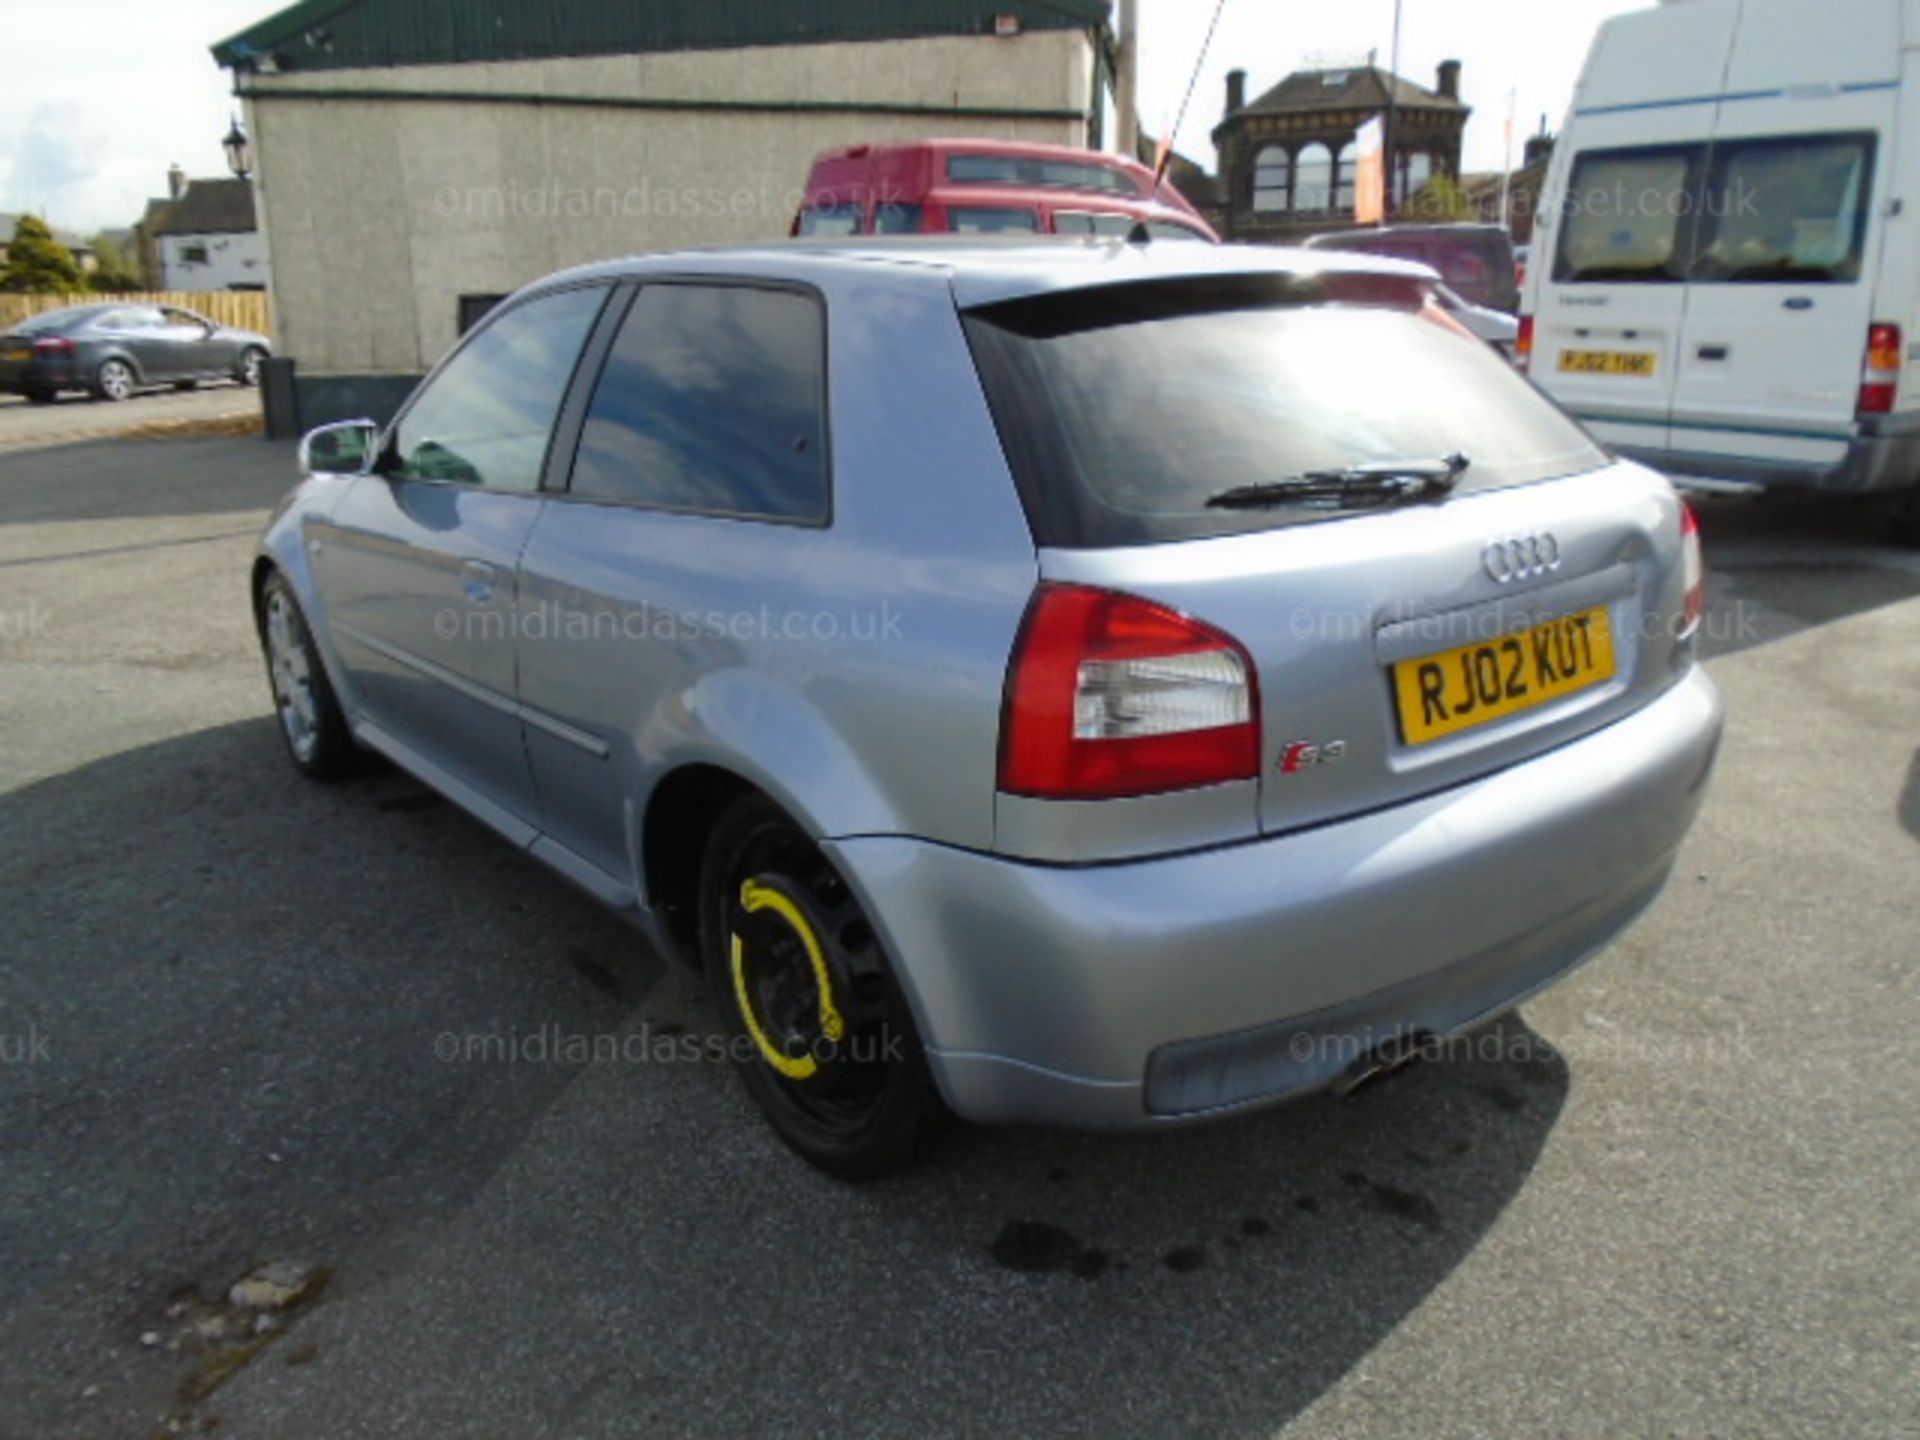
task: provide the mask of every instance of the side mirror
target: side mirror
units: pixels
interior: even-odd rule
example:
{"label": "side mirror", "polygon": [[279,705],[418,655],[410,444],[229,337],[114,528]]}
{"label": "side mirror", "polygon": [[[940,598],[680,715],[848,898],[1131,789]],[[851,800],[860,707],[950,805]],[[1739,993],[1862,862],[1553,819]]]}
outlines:
{"label": "side mirror", "polygon": [[379,427],[370,419],[357,419],[320,426],[306,433],[299,442],[298,459],[302,473],[309,476],[325,475],[351,477],[369,473],[377,456],[380,436]]}

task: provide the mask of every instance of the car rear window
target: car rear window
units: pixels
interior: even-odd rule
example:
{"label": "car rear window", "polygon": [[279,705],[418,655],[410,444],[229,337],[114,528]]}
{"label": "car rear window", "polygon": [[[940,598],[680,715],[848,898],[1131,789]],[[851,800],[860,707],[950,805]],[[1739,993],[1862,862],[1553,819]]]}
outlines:
{"label": "car rear window", "polygon": [[1876,143],[1872,135],[1790,137],[1715,144],[1707,195],[1724,203],[1703,206],[1700,244],[1691,279],[1737,283],[1849,281],[1859,278]]}
{"label": "car rear window", "polygon": [[1381,293],[1410,297],[1399,303],[1342,294],[1337,282],[1264,275],[1109,286],[981,307],[966,316],[968,336],[1037,543],[1065,548],[1128,545],[1276,528],[1351,513],[1298,504],[1251,510],[1209,509],[1207,498],[1230,488],[1387,460],[1433,459],[1463,452],[1472,462],[1457,486],[1461,493],[1529,483],[1599,468],[1606,454],[1485,345],[1422,316],[1412,286],[1380,281]]}
{"label": "car rear window", "polygon": [[1670,146],[1614,152],[1590,152],[1577,158],[1564,203],[1565,216],[1553,277],[1558,282],[1615,281],[1672,282],[1685,279],[1693,216],[1693,195],[1699,148]]}
{"label": "car rear window", "polygon": [[50,332],[55,333],[90,322],[100,312],[84,309],[67,309],[43,312],[26,318],[6,328],[12,334],[28,334]]}

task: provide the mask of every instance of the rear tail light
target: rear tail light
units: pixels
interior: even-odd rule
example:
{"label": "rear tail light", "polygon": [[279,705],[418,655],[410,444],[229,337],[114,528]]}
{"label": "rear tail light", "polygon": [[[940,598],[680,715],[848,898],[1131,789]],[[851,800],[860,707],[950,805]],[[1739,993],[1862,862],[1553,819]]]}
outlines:
{"label": "rear tail light", "polygon": [[1257,681],[1249,655],[1232,637],[1172,610],[1135,597],[1076,585],[1042,584],[1028,613],[1011,665],[1002,727],[999,787],[1009,793],[1056,799],[1091,799],[1146,795],[1258,777],[1259,749]]}
{"label": "rear tail light", "polygon": [[1694,635],[1701,625],[1706,608],[1705,575],[1699,527],[1697,517],[1691,506],[1682,502],[1681,534],[1682,546],[1682,567],[1685,590],[1682,627],[1679,638],[1686,639]]}
{"label": "rear tail light", "polygon": [[1857,409],[1860,415],[1888,414],[1894,409],[1903,362],[1903,335],[1899,324],[1877,323],[1870,327]]}
{"label": "rear tail light", "polygon": [[39,354],[70,353],[74,350],[73,340],[63,337],[49,337],[35,340],[33,347],[34,351]]}
{"label": "rear tail light", "polygon": [[1523,372],[1529,368],[1533,350],[1535,330],[1535,318],[1530,315],[1522,315],[1519,319],[1515,347],[1516,364]]}

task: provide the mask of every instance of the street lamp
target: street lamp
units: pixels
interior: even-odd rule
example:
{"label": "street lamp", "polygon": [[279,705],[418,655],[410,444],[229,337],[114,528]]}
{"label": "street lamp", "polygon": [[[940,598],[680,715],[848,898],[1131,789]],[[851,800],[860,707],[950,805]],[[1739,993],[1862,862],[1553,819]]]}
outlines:
{"label": "street lamp", "polygon": [[229,131],[223,139],[222,144],[230,171],[236,178],[245,179],[250,175],[251,167],[250,141],[239,120],[235,116]]}

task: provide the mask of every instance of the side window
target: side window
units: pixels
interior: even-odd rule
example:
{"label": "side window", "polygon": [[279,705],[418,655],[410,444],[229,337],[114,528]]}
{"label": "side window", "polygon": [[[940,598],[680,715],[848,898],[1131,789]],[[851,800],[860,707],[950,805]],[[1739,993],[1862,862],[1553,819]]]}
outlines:
{"label": "side window", "polygon": [[1091,212],[1055,211],[1053,216],[1055,233],[1125,238],[1131,234],[1136,222],[1132,216],[1114,212]]}
{"label": "side window", "polygon": [[1196,229],[1175,222],[1149,221],[1147,226],[1148,232],[1155,240],[1169,240],[1207,242],[1207,237]]}
{"label": "side window", "polygon": [[801,214],[799,232],[803,236],[848,236],[861,233],[863,226],[862,207],[851,202],[806,208]]}
{"label": "side window", "polygon": [[1028,208],[1010,207],[950,206],[947,211],[949,232],[962,233],[1039,232],[1038,213]]}
{"label": "side window", "polygon": [[537,490],[544,456],[557,413],[578,357],[608,292],[604,286],[590,286],[539,297],[505,311],[479,331],[430,382],[402,418],[395,430],[387,473],[398,478],[459,482],[512,491]]}
{"label": "side window", "polygon": [[920,233],[924,227],[924,207],[918,203],[882,201],[877,204],[875,214],[875,234],[909,234]]}
{"label": "side window", "polygon": [[643,286],[623,322],[595,388],[583,428],[570,487],[575,496],[734,516],[819,521],[827,517],[824,314],[818,300],[796,292],[735,286],[670,283]]}

